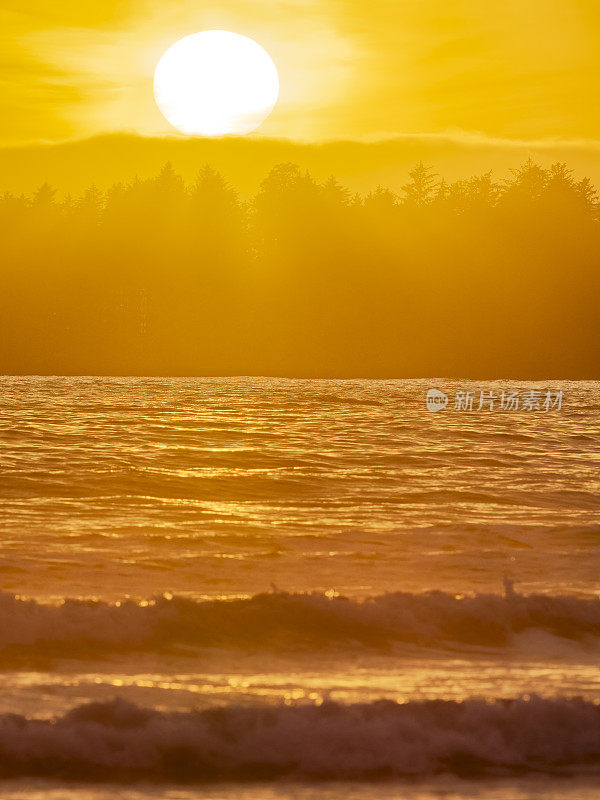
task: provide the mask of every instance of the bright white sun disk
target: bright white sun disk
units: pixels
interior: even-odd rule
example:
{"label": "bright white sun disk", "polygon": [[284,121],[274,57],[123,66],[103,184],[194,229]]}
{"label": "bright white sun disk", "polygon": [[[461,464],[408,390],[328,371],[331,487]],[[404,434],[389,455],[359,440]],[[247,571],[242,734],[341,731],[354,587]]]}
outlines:
{"label": "bright white sun disk", "polygon": [[154,95],[159,108],[170,124],[183,133],[190,135],[214,136],[247,133],[258,127],[270,113],[278,99],[279,87],[278,73],[274,63],[266,51],[250,38],[226,31],[211,30],[190,35],[178,41],[167,50],[157,65],[154,78]]}

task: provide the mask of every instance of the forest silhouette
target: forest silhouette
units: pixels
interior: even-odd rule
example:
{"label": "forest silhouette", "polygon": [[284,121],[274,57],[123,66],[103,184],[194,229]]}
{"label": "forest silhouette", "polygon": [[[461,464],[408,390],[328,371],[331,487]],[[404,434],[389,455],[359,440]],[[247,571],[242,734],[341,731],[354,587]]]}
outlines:
{"label": "forest silhouette", "polygon": [[562,161],[546,169],[530,159],[503,181],[489,173],[448,183],[422,162],[414,166],[399,196],[381,185],[365,195],[352,194],[333,177],[321,184],[293,163],[274,166],[253,198],[245,201],[211,166],[203,166],[190,186],[167,163],[156,177],[115,185],[104,193],[92,185],[80,197],[61,196],[46,182],[31,196],[5,194],[0,200],[0,243],[2,270],[0,370],[5,374],[192,375],[269,375],[323,377],[599,378],[600,209],[597,193],[589,178],[578,179]]}

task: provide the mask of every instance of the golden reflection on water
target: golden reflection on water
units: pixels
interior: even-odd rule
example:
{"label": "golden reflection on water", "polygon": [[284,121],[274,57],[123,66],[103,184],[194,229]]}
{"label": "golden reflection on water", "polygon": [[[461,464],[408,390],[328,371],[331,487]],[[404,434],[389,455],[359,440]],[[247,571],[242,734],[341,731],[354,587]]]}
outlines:
{"label": "golden reflection on water", "polygon": [[[177,379],[1,378],[3,403],[0,415],[0,458],[4,468],[0,490],[4,527],[4,588],[40,597],[63,596],[145,597],[163,591],[200,595],[255,594],[273,581],[285,589],[375,593],[402,588],[413,592],[433,588],[456,591],[497,591],[503,572],[510,570],[525,591],[595,591],[597,578],[598,487],[599,387],[595,382],[562,382],[566,402],[561,413],[427,413],[424,400],[430,381],[325,381],[270,379]],[[443,382],[447,391],[479,389],[479,383]],[[500,388],[524,388],[507,381]]]}
{"label": "golden reflection on water", "polygon": [[501,698],[513,698],[527,693],[545,696],[581,696],[600,705],[600,688],[597,681],[597,664],[595,658],[583,663],[570,660],[548,664],[542,662],[485,660],[457,658],[435,659],[405,659],[395,665],[384,659],[361,659],[361,665],[342,663],[321,664],[314,658],[284,659],[278,663],[279,672],[261,670],[260,660],[246,659],[246,672],[242,656],[236,673],[227,670],[227,657],[219,656],[217,672],[177,671],[181,664],[172,664],[174,672],[136,671],[133,662],[121,662],[116,671],[89,672],[69,671],[66,666],[57,672],[24,671],[0,673],[0,712],[19,712],[34,716],[59,715],[76,703],[88,700],[108,700],[117,695],[136,703],[166,710],[187,710],[222,704],[281,704],[337,702],[346,704],[386,699],[401,703],[436,699],[460,701],[475,697],[493,702]]}

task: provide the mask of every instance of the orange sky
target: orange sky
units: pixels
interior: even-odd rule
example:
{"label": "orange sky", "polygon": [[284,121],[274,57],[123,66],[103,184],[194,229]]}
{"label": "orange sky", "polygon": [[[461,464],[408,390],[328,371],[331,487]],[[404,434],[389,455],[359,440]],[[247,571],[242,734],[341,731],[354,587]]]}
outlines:
{"label": "orange sky", "polygon": [[400,134],[474,134],[501,139],[600,140],[600,113],[597,102],[600,86],[600,6],[596,0],[304,0],[227,0],[211,5],[192,0],[36,0],[3,0],[0,16],[1,35],[0,86],[1,142],[16,143],[83,137],[104,132],[129,131],[149,135],[173,132],[154,104],[152,89],[153,68],[165,49],[180,37],[203,29],[224,28],[253,37],[268,50],[279,68],[281,83],[280,103],[255,135],[308,140],[351,138],[375,139]]}

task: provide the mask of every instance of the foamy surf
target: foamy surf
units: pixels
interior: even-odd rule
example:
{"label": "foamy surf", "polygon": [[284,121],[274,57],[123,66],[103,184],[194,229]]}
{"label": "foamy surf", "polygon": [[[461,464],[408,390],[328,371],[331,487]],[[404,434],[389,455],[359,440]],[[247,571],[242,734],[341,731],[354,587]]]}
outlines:
{"label": "foamy surf", "polygon": [[70,780],[133,782],[143,780],[162,782],[248,781],[281,779],[362,780],[402,777],[423,777],[446,773],[459,776],[497,776],[528,773],[551,774],[600,771],[600,706],[578,699],[544,699],[535,697],[491,702],[471,700],[460,703],[445,701],[397,703],[389,701],[355,705],[325,704],[253,708],[232,706],[187,713],[153,711],[121,700],[79,706],[56,720],[31,720],[18,715],[0,716],[0,769],[2,777],[32,776]]}
{"label": "foamy surf", "polygon": [[233,648],[249,651],[342,650],[370,649],[398,653],[397,645],[454,650],[468,647],[504,651],[511,648],[534,652],[545,649],[548,637],[583,648],[594,649],[600,644],[600,599],[563,596],[478,594],[470,596],[456,596],[437,591],[419,594],[392,593],[362,600],[316,593],[302,594],[275,592],[246,599],[199,601],[180,597],[160,596],[147,601],[112,603],[100,601],[67,600],[55,606],[0,593],[0,664],[6,665],[38,658],[91,658],[126,652],[189,653],[189,648]]}

